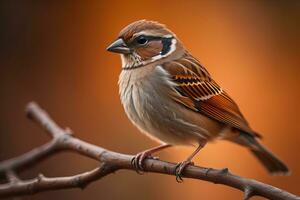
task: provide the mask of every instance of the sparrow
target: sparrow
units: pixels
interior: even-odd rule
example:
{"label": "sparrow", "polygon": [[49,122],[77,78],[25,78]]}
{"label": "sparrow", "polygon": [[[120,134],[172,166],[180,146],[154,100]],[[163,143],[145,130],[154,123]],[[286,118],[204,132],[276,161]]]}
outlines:
{"label": "sparrow", "polygon": [[178,163],[175,169],[176,180],[180,180],[186,166],[191,165],[193,157],[209,142],[220,139],[233,142],[247,148],[263,165],[271,174],[286,174],[290,171],[285,164],[281,161],[258,141],[262,136],[251,128],[235,102],[213,78],[200,62],[193,56],[189,52],[175,34],[164,25],[153,21],[141,20],[132,23],[125,27],[114,42],[108,46],[107,51],[121,54],[122,67],[118,82],[121,102],[128,117],[131,121],[140,131],[161,144],[161,145],[138,153],[133,159],[132,163],[138,171],[142,172],[144,160],[156,152],[177,145],[190,145],[195,147],[195,151],[182,162]]}

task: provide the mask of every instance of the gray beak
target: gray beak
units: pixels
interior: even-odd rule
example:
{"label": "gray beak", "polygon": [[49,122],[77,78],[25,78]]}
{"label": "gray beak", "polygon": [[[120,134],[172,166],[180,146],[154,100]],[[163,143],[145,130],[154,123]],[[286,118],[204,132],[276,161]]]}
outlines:
{"label": "gray beak", "polygon": [[124,54],[128,54],[132,52],[131,51],[129,47],[127,46],[122,38],[120,38],[116,40],[111,44],[107,47],[107,51],[118,53]]}

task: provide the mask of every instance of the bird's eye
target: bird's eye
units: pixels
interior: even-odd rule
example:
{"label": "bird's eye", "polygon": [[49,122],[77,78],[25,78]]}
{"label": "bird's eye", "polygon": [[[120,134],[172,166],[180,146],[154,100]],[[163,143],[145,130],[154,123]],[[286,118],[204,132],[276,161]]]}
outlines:
{"label": "bird's eye", "polygon": [[139,36],[141,37],[138,37],[136,41],[137,41],[138,44],[143,45],[147,43],[148,41],[148,39],[143,36]]}

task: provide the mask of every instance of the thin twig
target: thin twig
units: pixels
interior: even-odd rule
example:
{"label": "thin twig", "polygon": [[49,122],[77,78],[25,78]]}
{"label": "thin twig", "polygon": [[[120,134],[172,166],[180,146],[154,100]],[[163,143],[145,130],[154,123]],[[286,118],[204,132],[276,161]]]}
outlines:
{"label": "thin twig", "polygon": [[[0,185],[0,197],[23,195],[45,191],[80,187],[83,188],[92,181],[98,180],[107,175],[121,169],[135,170],[131,163],[133,156],[114,152],[92,144],[83,141],[73,136],[69,130],[60,128],[49,116],[46,112],[41,109],[36,103],[30,103],[27,107],[27,113],[30,118],[42,127],[52,137],[52,141],[25,154],[15,158],[0,163],[0,174],[12,175],[12,172],[18,172],[23,169],[34,164],[58,151],[70,150],[96,160],[100,162],[100,167],[91,171],[68,177],[62,177],[48,178],[42,175],[30,180],[24,180],[11,181],[15,179],[8,179],[8,183]],[[219,170],[215,169],[192,166],[188,166],[183,173],[183,177],[197,179],[229,186],[235,188],[244,192],[244,199],[248,199],[255,195],[277,200],[300,200],[300,197],[297,196],[275,187],[255,180],[245,178],[232,174],[226,169]],[[170,175],[174,175],[176,164],[154,159],[147,159],[144,164],[144,171]]]}
{"label": "thin twig", "polygon": [[24,181],[20,181],[16,183],[13,182],[9,184],[0,185],[1,197],[4,197],[21,195],[36,194],[34,193],[50,190],[58,190],[72,188],[79,188],[84,189],[88,184],[101,178],[113,172],[113,168],[107,167],[103,163],[101,166],[93,170],[76,175],[67,177],[62,177],[48,178],[41,174],[36,178],[29,180]]}

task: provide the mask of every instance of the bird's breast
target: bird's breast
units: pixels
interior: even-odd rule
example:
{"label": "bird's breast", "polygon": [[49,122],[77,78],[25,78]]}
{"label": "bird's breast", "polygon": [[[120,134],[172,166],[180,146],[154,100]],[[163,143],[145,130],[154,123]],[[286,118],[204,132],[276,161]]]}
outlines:
{"label": "bird's breast", "polygon": [[165,108],[162,108],[162,105],[165,105],[164,101],[166,101],[168,91],[167,87],[169,86],[164,82],[164,77],[160,74],[158,74],[156,70],[147,66],[132,70],[122,70],[119,79],[119,90],[121,101],[123,105],[125,111],[130,120],[142,131],[147,133],[151,133],[155,127],[158,128],[160,126],[157,119],[160,118],[161,114]]}
{"label": "bird's breast", "polygon": [[[197,140],[205,139],[206,130],[189,120],[189,116],[196,115],[191,111],[187,111],[185,108],[178,104],[170,98],[170,93],[173,89],[171,84],[169,82],[169,75],[164,72],[159,66],[151,68],[142,68],[131,70],[123,70],[120,75],[119,80],[119,89],[121,101],[125,111],[130,120],[144,133],[153,138],[165,143],[176,144],[189,144],[193,143]],[[201,115],[197,118],[201,119]]]}

